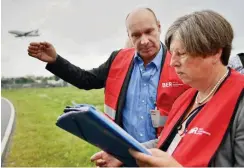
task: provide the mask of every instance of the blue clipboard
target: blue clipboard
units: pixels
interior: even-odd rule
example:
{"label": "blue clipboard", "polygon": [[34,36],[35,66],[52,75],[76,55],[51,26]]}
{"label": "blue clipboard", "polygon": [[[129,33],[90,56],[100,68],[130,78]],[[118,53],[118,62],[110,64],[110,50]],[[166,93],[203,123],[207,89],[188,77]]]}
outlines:
{"label": "blue clipboard", "polygon": [[136,167],[137,165],[135,159],[129,154],[128,149],[131,148],[135,150],[146,154],[151,155],[149,151],[130,135],[120,127],[100,112],[99,112],[94,108],[89,106],[80,107],[77,111],[77,108],[73,111],[62,114],[57,120],[56,125],[61,128],[65,130],[95,146],[112,155],[124,163],[125,166]]}

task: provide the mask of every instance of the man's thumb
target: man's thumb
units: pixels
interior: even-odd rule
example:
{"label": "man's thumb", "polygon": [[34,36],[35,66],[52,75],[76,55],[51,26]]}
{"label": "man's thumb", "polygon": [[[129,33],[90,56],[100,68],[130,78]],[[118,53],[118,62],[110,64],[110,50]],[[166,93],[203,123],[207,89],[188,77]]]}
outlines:
{"label": "man's thumb", "polygon": [[98,152],[91,156],[90,160],[93,161],[97,160],[101,158],[102,158],[102,154],[105,152],[101,151],[99,152]]}

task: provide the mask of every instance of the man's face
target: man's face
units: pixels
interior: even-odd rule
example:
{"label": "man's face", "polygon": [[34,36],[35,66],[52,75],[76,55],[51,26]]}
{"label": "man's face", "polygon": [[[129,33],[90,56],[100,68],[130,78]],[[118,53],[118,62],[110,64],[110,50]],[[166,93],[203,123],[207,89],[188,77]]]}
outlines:
{"label": "man's face", "polygon": [[160,27],[160,23],[156,21],[156,20],[152,13],[148,12],[149,11],[146,11],[135,14],[131,14],[132,16],[127,17],[127,27],[128,35],[130,38],[136,50],[140,55],[144,61],[145,63],[145,60],[151,61],[156,55],[160,49],[160,32],[161,34]]}

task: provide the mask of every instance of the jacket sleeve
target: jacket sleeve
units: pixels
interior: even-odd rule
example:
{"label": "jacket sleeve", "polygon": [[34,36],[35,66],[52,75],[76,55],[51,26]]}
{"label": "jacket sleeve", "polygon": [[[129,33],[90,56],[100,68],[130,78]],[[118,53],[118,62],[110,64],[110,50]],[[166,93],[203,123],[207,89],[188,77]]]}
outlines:
{"label": "jacket sleeve", "polygon": [[237,167],[244,167],[244,95],[241,100],[240,101],[237,111],[236,121],[234,122],[233,129],[236,129],[233,135],[234,142],[232,143],[234,148],[233,150],[235,163],[234,166]]}
{"label": "jacket sleeve", "polygon": [[105,63],[104,63],[97,68],[94,68],[90,70],[85,70],[78,67],[74,65],[65,59],[58,55],[55,63],[50,64],[49,62],[46,66],[46,69],[55,75],[59,77],[65,81],[81,89],[89,90],[92,89],[99,89],[105,87],[106,81],[110,67],[111,64],[113,60],[119,51],[119,50],[113,52]]}
{"label": "jacket sleeve", "polygon": [[227,133],[225,138],[212,161],[210,164],[211,167],[244,167],[244,116],[244,94],[242,94],[242,96],[237,107],[236,115],[235,116],[232,125]]}

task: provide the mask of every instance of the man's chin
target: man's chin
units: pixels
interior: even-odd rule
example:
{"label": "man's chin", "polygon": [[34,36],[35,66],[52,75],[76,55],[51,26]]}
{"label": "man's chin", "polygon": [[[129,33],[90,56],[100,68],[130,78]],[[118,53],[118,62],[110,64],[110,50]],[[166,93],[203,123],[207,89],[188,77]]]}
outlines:
{"label": "man's chin", "polygon": [[145,58],[150,58],[155,56],[156,54],[156,52],[150,51],[145,51],[147,52],[143,52],[142,51],[141,56]]}

